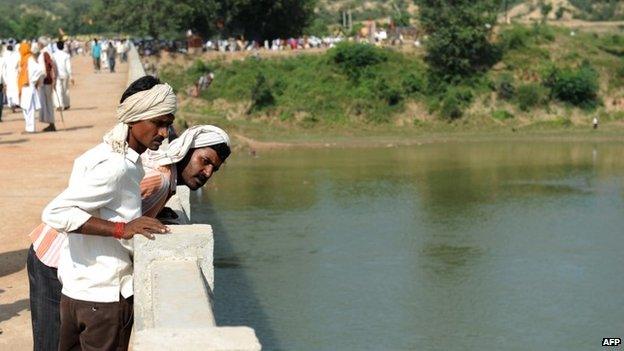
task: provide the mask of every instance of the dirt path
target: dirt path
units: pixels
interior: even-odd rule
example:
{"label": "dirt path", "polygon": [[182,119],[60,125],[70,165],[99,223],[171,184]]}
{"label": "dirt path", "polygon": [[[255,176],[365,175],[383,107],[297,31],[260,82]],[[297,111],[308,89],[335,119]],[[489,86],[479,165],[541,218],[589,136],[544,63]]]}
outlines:
{"label": "dirt path", "polygon": [[[70,89],[71,109],[64,112],[65,123],[60,123],[60,115],[56,115],[58,132],[21,135],[24,125],[22,113],[13,113],[5,108],[0,126],[0,183],[0,221],[2,229],[0,233],[0,350],[25,350],[32,349],[27,273],[25,268],[26,256],[30,244],[27,235],[40,221],[40,214],[44,206],[66,186],[74,158],[99,142],[106,131],[114,125],[116,105],[125,87],[127,79],[127,65],[117,63],[118,72],[94,74],[89,57],[77,57],[72,60],[76,85]],[[36,130],[40,130],[47,125],[38,123]]]}

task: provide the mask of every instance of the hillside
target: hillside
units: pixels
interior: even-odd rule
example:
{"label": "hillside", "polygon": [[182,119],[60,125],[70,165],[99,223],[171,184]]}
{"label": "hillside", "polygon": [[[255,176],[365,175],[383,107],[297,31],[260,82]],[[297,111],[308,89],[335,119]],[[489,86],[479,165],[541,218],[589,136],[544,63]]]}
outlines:
{"label": "hillside", "polygon": [[[179,115],[188,122],[215,121],[236,128],[263,130],[269,125],[270,129],[339,130],[353,132],[378,128],[398,128],[402,130],[482,130],[495,129],[534,130],[586,127],[597,114],[603,123],[618,126],[624,123],[624,36],[616,33],[605,34],[577,31],[572,36],[569,29],[543,25],[531,26],[512,25],[502,28],[496,41],[504,53],[501,60],[481,77],[468,84],[450,88],[444,93],[436,92],[427,79],[422,49],[397,50],[355,46],[331,50],[325,53],[289,55],[285,57],[260,58],[250,57],[240,61],[226,61],[222,58],[203,62],[196,62],[188,69],[176,64],[165,65],[161,70],[161,77],[175,85],[185,103]],[[210,89],[198,98],[187,98],[185,91],[200,74],[207,70],[213,71],[216,77]]]}

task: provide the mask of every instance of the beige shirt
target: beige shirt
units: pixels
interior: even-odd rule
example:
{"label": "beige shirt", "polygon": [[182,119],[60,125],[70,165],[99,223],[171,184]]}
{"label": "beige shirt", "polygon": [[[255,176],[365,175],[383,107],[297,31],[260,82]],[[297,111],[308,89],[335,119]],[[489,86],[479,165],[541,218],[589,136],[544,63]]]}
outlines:
{"label": "beige shirt", "polygon": [[120,240],[110,237],[72,233],[83,225],[91,216],[115,222],[128,222],[141,216],[140,182],[144,175],[141,159],[134,150],[128,149],[126,156],[113,152],[108,144],[102,143],[83,154],[75,160],[68,187],[45,208],[42,217],[43,222],[68,237],[62,247],[59,261],[58,276],[63,285],[62,294],[74,299],[97,302],[118,302],[120,293],[125,299],[133,294],[132,265],[133,247],[133,240]]}

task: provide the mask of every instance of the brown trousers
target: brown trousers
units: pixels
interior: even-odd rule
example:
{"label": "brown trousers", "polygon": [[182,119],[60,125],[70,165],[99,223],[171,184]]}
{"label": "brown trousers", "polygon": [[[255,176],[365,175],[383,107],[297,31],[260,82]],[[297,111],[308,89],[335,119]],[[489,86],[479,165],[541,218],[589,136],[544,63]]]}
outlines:
{"label": "brown trousers", "polygon": [[127,351],[133,322],[133,296],[126,299],[121,296],[118,302],[104,303],[75,300],[62,294],[60,304],[60,316],[61,322],[59,344],[59,351],[79,350],[86,351]]}

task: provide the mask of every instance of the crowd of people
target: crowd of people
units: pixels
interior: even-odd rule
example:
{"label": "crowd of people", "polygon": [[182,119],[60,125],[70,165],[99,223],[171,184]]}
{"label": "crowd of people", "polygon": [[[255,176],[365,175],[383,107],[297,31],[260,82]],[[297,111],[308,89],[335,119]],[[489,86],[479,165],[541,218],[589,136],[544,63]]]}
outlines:
{"label": "crowd of people", "polygon": [[108,39],[98,40],[98,38],[93,38],[88,44],[90,54],[93,60],[94,71],[98,73],[102,70],[107,70],[113,74],[115,71],[115,66],[117,58],[122,62],[126,62],[128,53],[130,49],[130,42],[126,39]]}
{"label": "crowd of people", "polygon": [[[72,56],[89,54],[93,59],[94,69],[97,73],[103,70],[115,73],[115,65],[117,58],[124,63],[127,59],[127,55],[130,48],[129,41],[125,39],[104,40],[100,41],[96,38],[89,42],[74,40],[53,40],[45,35],[35,40],[24,40],[19,42],[11,38],[0,43],[0,100],[2,107],[6,106],[15,114],[19,109],[23,114],[25,122],[25,133],[35,133],[37,120],[48,125],[41,131],[46,132],[56,132],[56,111],[62,116],[62,111],[70,109],[70,86],[74,84],[71,60]],[[0,121],[1,123],[3,109],[0,108]]]}
{"label": "crowd of people", "polygon": [[[34,41],[22,41],[8,40],[2,44],[0,59],[0,81],[2,85],[0,101],[14,112],[21,108],[25,122],[25,133],[36,133],[36,119],[48,125],[42,131],[47,132],[56,131],[55,111],[62,111],[70,108],[70,82],[73,83],[71,61],[71,56],[78,53],[80,46],[74,41],[66,42],[62,40],[54,41],[47,37],[41,37]],[[0,109],[0,122],[2,115],[2,109]]]}

